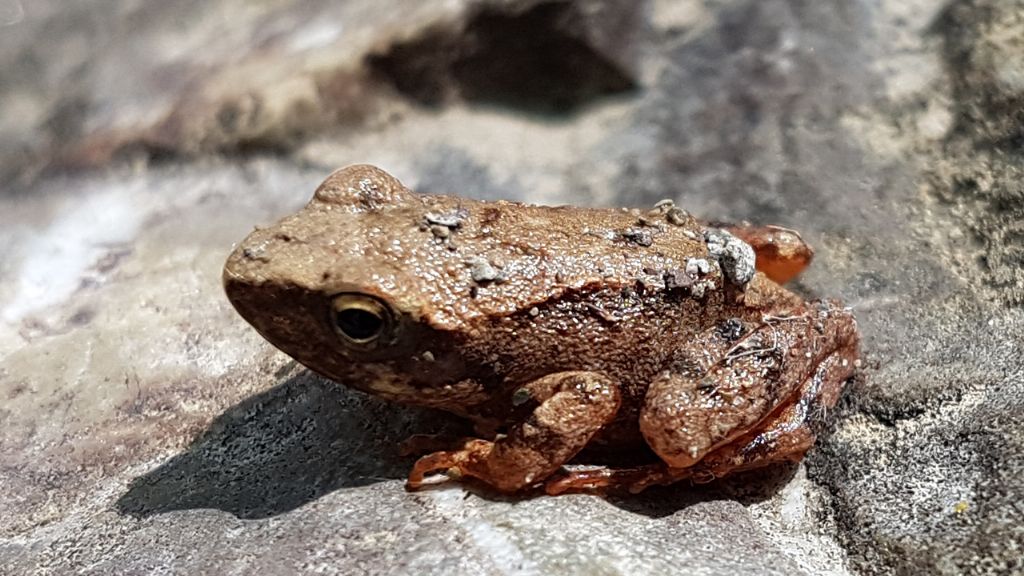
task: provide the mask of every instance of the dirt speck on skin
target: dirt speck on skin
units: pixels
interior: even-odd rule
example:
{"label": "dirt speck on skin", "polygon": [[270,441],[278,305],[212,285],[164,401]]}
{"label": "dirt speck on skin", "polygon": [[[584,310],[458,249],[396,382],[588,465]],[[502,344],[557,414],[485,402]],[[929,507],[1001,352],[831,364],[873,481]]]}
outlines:
{"label": "dirt speck on skin", "polygon": [[654,243],[654,237],[655,231],[647,228],[638,227],[634,227],[621,231],[621,237],[626,241],[635,244],[639,246],[648,247]]}
{"label": "dirt speck on skin", "polygon": [[465,265],[469,267],[472,280],[478,284],[501,283],[508,280],[507,273],[494,263],[483,257],[473,257],[465,261]]}

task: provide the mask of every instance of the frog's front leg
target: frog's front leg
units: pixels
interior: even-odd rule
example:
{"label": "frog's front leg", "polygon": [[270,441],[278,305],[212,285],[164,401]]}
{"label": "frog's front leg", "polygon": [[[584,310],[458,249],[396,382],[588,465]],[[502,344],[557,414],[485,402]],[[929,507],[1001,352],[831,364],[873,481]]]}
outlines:
{"label": "frog's front leg", "polygon": [[594,372],[573,371],[550,374],[522,386],[513,396],[513,402],[526,411],[525,417],[510,428],[508,434],[494,441],[470,440],[459,450],[433,453],[422,458],[414,465],[407,482],[407,489],[416,490],[423,486],[427,475],[442,471],[475,478],[503,492],[515,492],[545,479],[579,452],[602,427],[613,419],[619,407],[620,397],[617,384],[609,378]]}

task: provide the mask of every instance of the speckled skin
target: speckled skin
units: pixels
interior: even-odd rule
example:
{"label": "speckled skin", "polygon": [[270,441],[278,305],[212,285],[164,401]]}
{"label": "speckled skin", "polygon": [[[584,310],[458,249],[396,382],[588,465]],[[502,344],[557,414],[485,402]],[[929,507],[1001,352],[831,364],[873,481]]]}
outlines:
{"label": "speckled skin", "polygon": [[[834,404],[858,357],[858,337],[851,313],[830,302],[807,303],[760,272],[753,274],[753,253],[745,243],[706,226],[668,203],[650,211],[547,207],[414,194],[381,169],[355,165],[335,172],[322,184],[304,210],[247,237],[227,260],[224,275],[226,293],[237,310],[268,340],[306,366],[338,382],[390,400],[445,409],[473,420],[484,439],[467,440],[460,448],[424,456],[410,475],[410,487],[419,487],[428,473],[445,470],[475,477],[504,492],[518,491],[546,481],[549,493],[601,486],[638,488],[685,478],[706,478],[783,459],[799,458],[814,440],[814,415]],[[340,335],[331,308],[338,294],[366,294],[385,304],[393,318],[386,335],[370,346],[353,344]],[[811,257],[796,234],[778,229],[735,228],[732,232],[755,245],[759,270],[775,270],[779,280],[798,271]],[[556,471],[582,449],[631,450],[647,445],[661,458],[659,463],[641,468],[569,474]],[[729,250],[708,252],[713,242],[726,242]]]}

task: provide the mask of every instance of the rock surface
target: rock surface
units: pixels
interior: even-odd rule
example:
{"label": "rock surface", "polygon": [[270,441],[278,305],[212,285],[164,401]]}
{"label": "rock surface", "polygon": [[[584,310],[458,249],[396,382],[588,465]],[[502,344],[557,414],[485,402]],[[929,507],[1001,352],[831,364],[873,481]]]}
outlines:
{"label": "rock surface", "polygon": [[[77,2],[3,0],[0,7],[0,301],[0,574],[242,573],[467,574],[1024,574],[1024,351],[1024,43],[1024,2],[1010,0],[807,2],[776,0],[551,0],[351,2]],[[802,292],[840,297],[855,308],[864,335],[865,369],[836,412],[832,431],[801,466],[745,476],[709,486],[661,488],[630,499],[582,495],[514,501],[452,487],[407,495],[401,481],[410,462],[398,456],[395,443],[410,433],[459,427],[447,416],[383,404],[312,376],[269,347],[230,308],[219,289],[222,260],[248,229],[298,208],[330,169],[354,162],[378,163],[418,190],[551,203],[646,206],[666,196],[703,217],[791,225],[817,248],[817,260],[796,285]],[[525,38],[517,47],[507,41],[509,29]]]}

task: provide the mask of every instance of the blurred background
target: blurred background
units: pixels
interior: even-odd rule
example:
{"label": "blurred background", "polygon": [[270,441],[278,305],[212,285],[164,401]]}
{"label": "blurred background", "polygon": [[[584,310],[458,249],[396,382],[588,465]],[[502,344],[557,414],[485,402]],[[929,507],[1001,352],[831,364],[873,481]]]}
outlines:
{"label": "blurred background", "polygon": [[[760,574],[1021,573],[1024,543],[1022,314],[1024,266],[1024,5],[1018,0],[216,0],[0,0],[0,519],[0,574],[298,573],[547,574]],[[676,487],[621,499],[579,495],[512,502],[452,489],[406,495],[401,483],[410,461],[397,456],[396,442],[408,434],[457,426],[441,415],[393,407],[336,387],[298,368],[256,335],[230,308],[220,289],[220,266],[246,232],[298,209],[332,169],[352,163],[375,163],[418,191],[555,204],[644,207],[667,197],[702,217],[798,228],[817,251],[816,261],[794,286],[805,295],[840,297],[855,309],[864,335],[865,369],[834,416],[833,430],[801,466],[702,487]]]}

